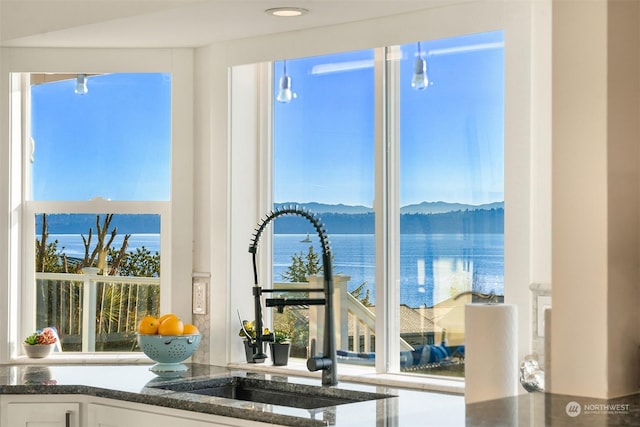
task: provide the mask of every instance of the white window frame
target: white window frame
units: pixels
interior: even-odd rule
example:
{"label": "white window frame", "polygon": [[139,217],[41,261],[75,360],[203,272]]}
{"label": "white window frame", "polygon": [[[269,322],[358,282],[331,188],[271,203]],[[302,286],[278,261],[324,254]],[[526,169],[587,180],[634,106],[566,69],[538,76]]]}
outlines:
{"label": "white window frame", "polygon": [[[20,353],[22,339],[32,331],[34,319],[32,306],[34,287],[29,285],[34,283],[34,230],[33,219],[35,213],[156,213],[161,215],[161,312],[173,312],[185,319],[191,319],[191,285],[193,250],[193,53],[190,49],[16,49],[2,49],[1,55],[9,60],[2,62],[0,98],[14,101],[9,107],[0,111],[0,128],[12,130],[2,135],[2,145],[7,154],[0,183],[4,184],[0,193],[10,208],[7,216],[0,219],[9,223],[9,234],[0,236],[7,249],[6,255],[9,265],[6,279],[9,286],[0,289],[0,306],[7,314],[8,328],[0,328],[0,342],[7,342],[7,346],[0,345],[0,362],[16,361]],[[28,92],[23,79],[10,78],[21,73],[44,73],[86,72],[93,73],[161,72],[171,74],[171,201],[151,202],[120,202],[100,200],[85,202],[62,202],[26,201],[23,190],[28,187],[27,164],[30,149],[28,127],[28,104],[17,97]],[[135,354],[95,353],[91,357],[108,359],[140,356]],[[65,360],[64,355],[55,360]]]}
{"label": "white window frame", "polygon": [[[401,349],[400,342],[399,296],[400,270],[400,203],[399,199],[400,187],[400,127],[401,119],[399,94],[396,90],[402,83],[399,71],[400,63],[392,58],[398,58],[399,45],[374,48],[374,76],[372,89],[374,93],[374,114],[375,202],[373,207],[375,212],[376,282],[376,303],[376,373],[401,373],[400,360]],[[270,130],[266,130],[261,133],[268,136],[269,155],[261,154],[261,158],[269,176],[273,176],[274,161],[272,154],[274,141]],[[261,108],[269,118],[261,123],[273,123],[273,111],[266,95],[274,92],[274,87],[262,94]],[[266,233],[263,238],[262,250],[262,264],[271,258],[271,233]],[[267,264],[260,269],[268,274],[263,274],[262,283],[269,283],[272,276],[272,264]],[[262,198],[273,193],[272,186],[267,187],[263,184],[261,192]],[[272,198],[268,196],[268,203],[261,202],[267,211],[272,208]],[[271,314],[268,310],[265,315],[268,319]],[[273,62],[269,68],[273,69]],[[273,78],[269,84],[273,84]]]}

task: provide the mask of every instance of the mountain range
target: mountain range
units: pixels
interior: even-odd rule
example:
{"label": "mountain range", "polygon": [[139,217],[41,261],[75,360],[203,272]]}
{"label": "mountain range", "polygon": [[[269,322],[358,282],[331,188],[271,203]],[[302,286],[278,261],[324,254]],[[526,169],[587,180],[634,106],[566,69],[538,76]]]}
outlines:
{"label": "mountain range", "polygon": [[[51,234],[88,234],[89,228],[93,228],[93,232],[96,232],[96,214],[47,214],[47,221],[48,232]],[[155,234],[160,233],[160,216],[156,214],[114,214],[109,231],[116,227],[118,234],[143,234],[150,233]],[[38,214],[35,219],[36,225],[36,234],[40,234],[42,227],[42,215]],[[100,223],[102,227],[105,216],[103,213],[100,217]]]}
{"label": "mountain range", "polygon": [[[476,205],[457,203],[453,203],[441,201],[435,202],[422,202],[418,204],[413,204],[401,207],[400,214],[432,214],[452,212],[456,211],[502,209],[504,208],[504,202],[495,202],[486,204]],[[373,213],[373,209],[362,205],[328,204],[313,202],[303,203],[287,202],[285,203],[274,203],[275,207],[279,208],[287,206],[300,206],[312,212],[320,214],[328,213],[345,214],[356,214]]]}
{"label": "mountain range", "polygon": [[402,214],[431,214],[444,213],[458,211],[488,210],[495,209],[504,209],[504,202],[495,202],[486,204],[476,205],[453,203],[439,201],[437,202],[423,202],[419,204],[413,204],[401,207],[400,212]]}
{"label": "mountain range", "polygon": [[[400,225],[401,233],[502,233],[504,229],[504,202],[476,205],[442,202],[423,202],[419,204],[408,205],[401,208]],[[276,203],[275,208],[286,206],[298,206],[320,215],[322,221],[330,232],[336,234],[370,234],[375,232],[375,217],[373,209],[361,205],[355,206],[340,204],[333,205],[313,202],[309,203],[291,203]],[[49,234],[66,234],[75,233],[86,234],[91,226],[95,228],[96,215],[91,214],[49,214],[47,218]],[[154,215],[116,214],[113,219],[112,227],[116,226],[119,234],[160,233],[160,216]],[[314,232],[309,223],[303,218],[295,216],[284,216],[274,223],[274,232],[284,234],[301,234]],[[42,215],[36,215],[36,233],[40,234],[42,225]]]}
{"label": "mountain range", "polygon": [[[504,233],[504,202],[499,202],[481,205],[474,205],[440,202],[424,202],[419,204],[407,206],[401,209],[400,222],[400,234],[469,234]],[[313,203],[283,203],[275,205],[276,209],[286,206],[297,206],[308,209],[313,213],[317,213],[329,232],[335,234],[370,234],[375,233],[375,216],[372,209],[362,206],[332,205]],[[314,231],[306,219],[295,216],[284,216],[274,223],[274,232],[278,234],[297,234],[310,233]]]}

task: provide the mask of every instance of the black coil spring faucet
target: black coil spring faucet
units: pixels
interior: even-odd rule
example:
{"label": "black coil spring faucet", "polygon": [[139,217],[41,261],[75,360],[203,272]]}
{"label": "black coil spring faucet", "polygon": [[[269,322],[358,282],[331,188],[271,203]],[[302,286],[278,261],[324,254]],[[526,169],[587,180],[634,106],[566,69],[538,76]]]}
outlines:
{"label": "black coil spring faucet", "polygon": [[258,283],[258,279],[256,258],[258,243],[262,233],[268,224],[280,216],[289,215],[297,215],[307,219],[314,227],[319,237],[322,248],[324,287],[301,290],[296,288],[286,289],[287,288],[278,289],[277,292],[324,292],[324,298],[295,298],[291,299],[277,298],[270,298],[265,300],[266,307],[276,307],[281,313],[285,306],[296,306],[325,305],[323,351],[321,357],[311,354],[307,361],[307,368],[311,371],[322,370],[322,385],[331,386],[337,385],[337,366],[335,340],[335,331],[333,297],[333,283],[330,246],[324,225],[320,223],[320,218],[309,211],[296,205],[276,209],[268,214],[259,224],[255,231],[249,250],[252,255],[254,282],[253,292],[255,311],[255,326],[256,338],[253,344],[253,360],[263,359],[267,357],[263,352],[263,342],[274,340],[272,334],[264,336],[263,332],[261,298],[262,294],[275,292],[275,289],[262,289]]}

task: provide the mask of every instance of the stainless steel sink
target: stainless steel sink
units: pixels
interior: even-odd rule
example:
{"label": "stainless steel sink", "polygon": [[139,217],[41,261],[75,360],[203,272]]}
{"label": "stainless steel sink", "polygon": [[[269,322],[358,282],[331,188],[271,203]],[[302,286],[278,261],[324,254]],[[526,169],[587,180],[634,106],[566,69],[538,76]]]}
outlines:
{"label": "stainless steel sink", "polygon": [[155,385],[152,387],[166,390],[255,402],[306,409],[314,409],[352,403],[394,397],[392,395],[316,386],[246,377],[233,376],[219,378],[184,381],[184,382]]}

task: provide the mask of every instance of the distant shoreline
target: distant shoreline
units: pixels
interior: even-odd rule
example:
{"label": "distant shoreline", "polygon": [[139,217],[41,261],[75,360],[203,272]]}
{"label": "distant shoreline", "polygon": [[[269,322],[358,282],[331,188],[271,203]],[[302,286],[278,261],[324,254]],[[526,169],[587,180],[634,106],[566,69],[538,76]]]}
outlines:
{"label": "distant shoreline", "polygon": [[[477,206],[436,202],[423,202],[425,203],[405,207],[400,215],[400,234],[504,234],[504,213],[503,202]],[[375,215],[369,208],[343,205],[330,206],[310,203],[298,206],[308,209],[315,207],[320,211],[332,208],[342,212],[316,212],[330,234],[375,234]],[[96,214],[48,214],[47,219],[48,233],[60,235],[86,235],[92,227],[95,233]],[[118,235],[133,234],[160,234],[160,214],[114,214],[109,230],[116,228]],[[281,217],[273,225],[274,234],[303,234],[315,232],[312,226],[305,218],[291,215]],[[36,215],[36,232],[40,233],[42,226],[42,215]],[[444,209],[450,209],[456,207],[461,209],[440,212]],[[105,215],[101,215],[102,222]]]}
{"label": "distant shoreline", "polygon": [[[444,213],[422,214],[400,214],[400,234],[504,234],[504,209],[500,208],[485,209],[458,211]],[[375,217],[374,213],[355,214],[326,213],[319,215],[329,234],[375,234]],[[303,218],[292,216],[284,216],[274,223],[274,234],[302,234],[314,232],[313,227]]]}

